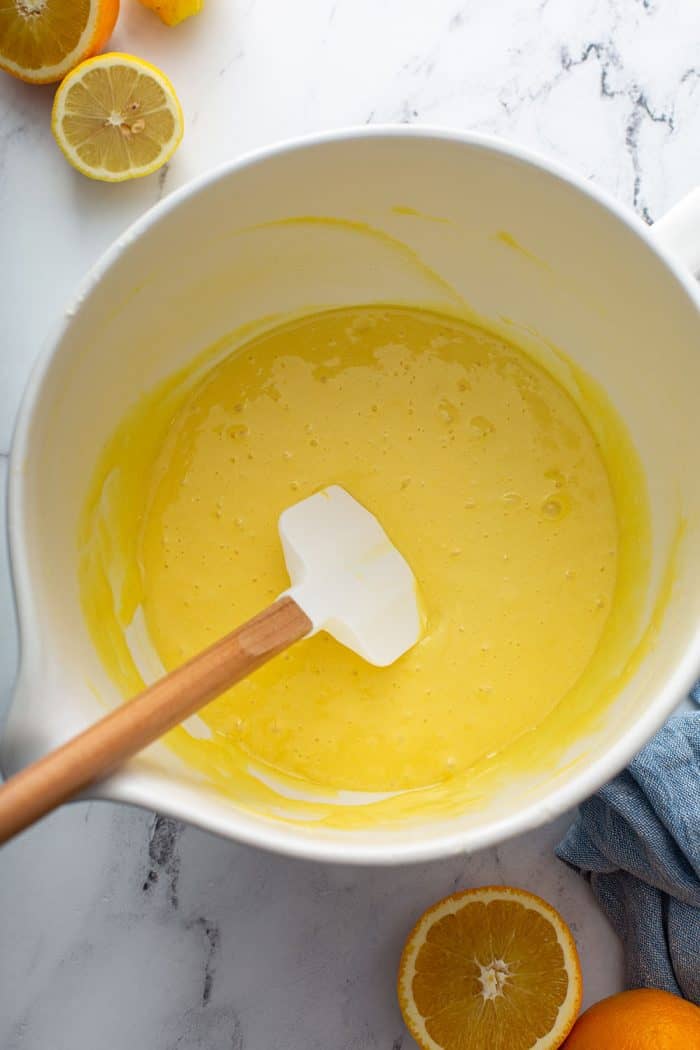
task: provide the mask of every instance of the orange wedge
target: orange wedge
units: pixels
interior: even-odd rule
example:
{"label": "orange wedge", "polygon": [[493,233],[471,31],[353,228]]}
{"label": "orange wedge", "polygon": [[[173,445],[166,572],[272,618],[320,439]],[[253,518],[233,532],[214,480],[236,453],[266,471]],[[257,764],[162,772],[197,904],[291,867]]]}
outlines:
{"label": "orange wedge", "polygon": [[102,181],[118,182],[151,174],[169,160],[182,138],[184,122],[181,108],[173,87],[166,75],[144,60],[122,53],[110,53],[87,60],[69,74],[57,90],[52,113],[52,129],[59,146],[70,163],[85,176]]}
{"label": "orange wedge", "polygon": [[573,937],[560,915],[547,902],[522,890],[505,887],[485,887],[456,894],[436,904],[423,915],[409,937],[402,954],[398,983],[399,1002],[407,1026],[422,1050],[553,1050],[560,1047],[574,1023],[581,1004],[582,982],[579,960]]}
{"label": "orange wedge", "polygon": [[0,5],[0,68],[25,81],[35,83],[48,83],[61,80],[77,64],[100,51],[111,35],[119,13],[119,0],[1,0]]}

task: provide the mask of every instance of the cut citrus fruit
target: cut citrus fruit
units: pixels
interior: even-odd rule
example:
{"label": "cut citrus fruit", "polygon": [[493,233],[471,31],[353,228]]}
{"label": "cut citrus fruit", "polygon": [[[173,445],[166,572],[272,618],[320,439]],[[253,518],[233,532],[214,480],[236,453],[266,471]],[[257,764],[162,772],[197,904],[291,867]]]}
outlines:
{"label": "cut citrus fruit", "polygon": [[36,83],[48,83],[60,80],[81,61],[99,52],[110,37],[119,13],[119,0],[5,0],[0,6],[0,68],[25,81]]}
{"label": "cut citrus fruit", "polygon": [[411,933],[402,954],[398,983],[399,1004],[410,1032],[423,1050],[553,1050],[561,1045],[573,1025],[580,1007],[582,988],[580,964],[572,935],[560,915],[543,900],[522,890],[505,887],[487,887],[460,892],[436,904],[423,915]]}
{"label": "cut citrus fruit", "polygon": [[52,129],[58,144],[71,164],[88,177],[113,182],[145,176],[160,168],[173,154],[182,138],[184,123],[181,108],[171,83],[161,71],[139,58],[119,53],[111,53],[87,60],[69,74],[57,90],[52,113]]}
{"label": "cut citrus fruit", "polygon": [[139,0],[143,5],[157,13],[163,22],[171,26],[175,25],[192,15],[199,13],[204,5],[204,0]]}
{"label": "cut citrus fruit", "polygon": [[667,992],[655,989],[637,989],[609,997],[589,1008],[575,1024],[565,1044],[565,1050],[687,1050],[700,1046],[700,1009],[691,1003]]}

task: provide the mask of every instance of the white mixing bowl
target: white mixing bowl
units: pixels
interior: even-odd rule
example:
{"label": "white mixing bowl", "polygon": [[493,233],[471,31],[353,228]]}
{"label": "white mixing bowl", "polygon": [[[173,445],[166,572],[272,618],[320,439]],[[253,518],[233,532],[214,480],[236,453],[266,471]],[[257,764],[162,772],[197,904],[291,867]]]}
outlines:
{"label": "white mixing bowl", "polygon": [[[700,295],[690,270],[700,267],[700,190],[651,230],[587,183],[516,147],[475,135],[399,127],[350,131],[284,144],[228,165],[175,193],[131,228],[93,269],[52,339],[31,381],[20,416],[10,466],[9,535],[22,637],[21,673],[2,747],[2,768],[10,774],[84,727],[120,699],[99,663],[83,619],[77,585],[77,522],[98,451],[137,397],[225,333],[265,315],[371,301],[445,302],[457,291],[483,318],[504,321],[559,346],[603,386],[630,430],[648,478],[654,550],[648,606],[653,607],[680,518],[686,526],[670,596],[657,627],[654,643],[597,728],[553,772],[525,790],[516,777],[505,795],[446,821],[433,819],[382,830],[344,830],[281,822],[235,805],[182,766],[163,745],[156,745],[99,788],[98,796],[149,807],[242,841],[297,855],[346,862],[405,862],[476,849],[540,824],[584,798],[619,770],[658,728],[693,682],[700,666],[700,412]],[[292,217],[334,217],[347,223],[297,222],[268,225]],[[506,231],[525,251],[506,245],[498,232]]]}

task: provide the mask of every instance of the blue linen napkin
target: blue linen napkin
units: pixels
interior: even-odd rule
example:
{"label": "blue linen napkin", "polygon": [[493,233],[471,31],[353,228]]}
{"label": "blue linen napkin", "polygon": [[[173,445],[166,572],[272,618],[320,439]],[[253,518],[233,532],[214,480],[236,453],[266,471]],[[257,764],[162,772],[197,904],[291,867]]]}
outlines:
{"label": "blue linen napkin", "polygon": [[[689,712],[672,717],[626,768],[580,807],[576,820],[556,850],[558,856],[582,874],[589,882],[596,898],[624,944],[627,987],[663,988],[700,1005],[700,712]],[[700,703],[700,682],[690,695]]]}

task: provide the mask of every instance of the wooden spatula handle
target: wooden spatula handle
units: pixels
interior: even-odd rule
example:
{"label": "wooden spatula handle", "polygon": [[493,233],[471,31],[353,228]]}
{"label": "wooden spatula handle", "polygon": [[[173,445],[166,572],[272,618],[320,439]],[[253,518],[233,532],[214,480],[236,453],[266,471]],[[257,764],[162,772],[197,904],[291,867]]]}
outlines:
{"label": "wooden spatula handle", "polygon": [[0,843],[4,842],[50,811],[99,780],[227,689],[310,632],[313,624],[300,607],[289,597],[284,597],[239,628],[105,717],[81,734],[12,777],[0,789]]}

